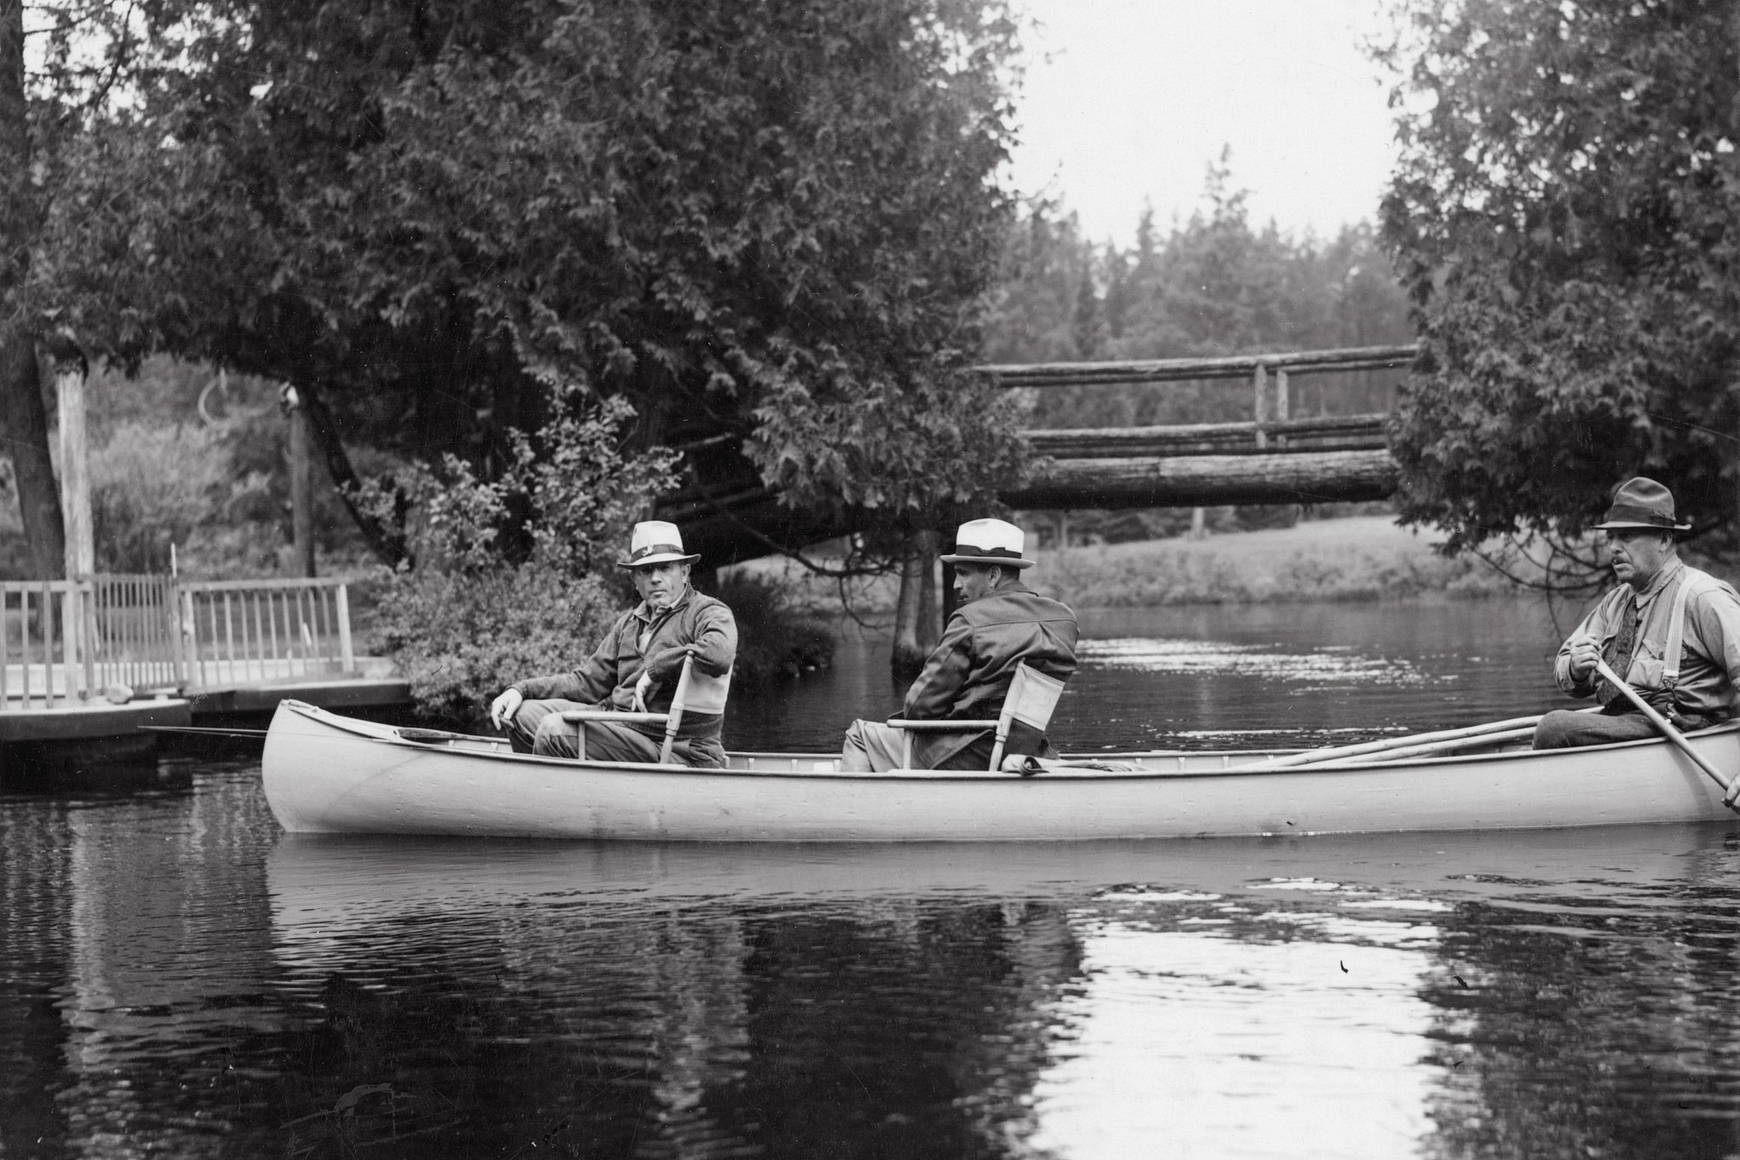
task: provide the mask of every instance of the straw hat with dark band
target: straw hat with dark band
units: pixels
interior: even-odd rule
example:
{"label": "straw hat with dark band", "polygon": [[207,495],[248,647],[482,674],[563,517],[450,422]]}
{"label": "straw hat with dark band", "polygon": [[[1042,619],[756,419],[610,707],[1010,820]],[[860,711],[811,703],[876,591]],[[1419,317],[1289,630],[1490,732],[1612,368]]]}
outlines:
{"label": "straw hat with dark band", "polygon": [[1616,489],[1611,505],[1600,523],[1593,525],[1593,530],[1648,530],[1682,532],[1690,530],[1690,523],[1676,523],[1674,498],[1665,486],[1647,477],[1635,477],[1624,482]]}
{"label": "straw hat with dark band", "polygon": [[643,521],[635,525],[631,539],[631,549],[629,557],[617,560],[620,567],[635,568],[670,562],[690,563],[699,559],[699,554],[685,554],[680,532],[675,524],[662,521]]}
{"label": "straw hat with dark band", "polygon": [[1019,570],[1032,566],[1036,561],[1023,559],[1024,534],[1020,528],[1005,521],[987,518],[966,522],[959,527],[954,553],[942,555],[941,560],[950,564],[970,564],[1002,566]]}

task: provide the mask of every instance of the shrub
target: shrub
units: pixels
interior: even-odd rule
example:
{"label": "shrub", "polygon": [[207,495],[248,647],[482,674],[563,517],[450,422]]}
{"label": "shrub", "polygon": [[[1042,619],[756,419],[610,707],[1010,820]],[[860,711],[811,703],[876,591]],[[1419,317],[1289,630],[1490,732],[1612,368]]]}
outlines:
{"label": "shrub", "polygon": [[395,659],[408,680],[418,717],[458,728],[476,728],[486,720],[489,701],[516,679],[571,670],[595,648],[617,613],[617,601],[599,580],[590,576],[575,578],[539,562],[464,573],[424,570],[388,574],[375,609],[373,628],[381,647]]}
{"label": "shrub", "polygon": [[[389,575],[374,621],[380,644],[406,674],[418,716],[464,726],[481,724],[489,701],[514,679],[570,670],[595,648],[623,603],[612,563],[636,515],[673,482],[674,454],[662,448],[639,454],[625,451],[621,434],[634,412],[622,399],[590,400],[578,389],[564,387],[551,395],[553,417],[532,437],[514,431],[515,462],[496,480],[481,479],[470,464],[449,454],[437,468],[414,463],[386,486],[380,480],[359,490],[357,498],[383,515],[408,502],[407,524],[419,567]],[[529,559],[514,559],[515,512],[528,513]]]}

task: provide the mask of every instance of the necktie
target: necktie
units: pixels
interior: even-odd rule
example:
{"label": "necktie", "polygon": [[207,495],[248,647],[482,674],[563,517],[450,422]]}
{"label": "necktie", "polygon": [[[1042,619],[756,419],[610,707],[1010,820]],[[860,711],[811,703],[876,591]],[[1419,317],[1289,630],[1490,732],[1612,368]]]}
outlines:
{"label": "necktie", "polygon": [[[1604,651],[1604,657],[1613,672],[1623,680],[1627,675],[1633,658],[1639,616],[1634,600],[1628,599],[1620,618],[1619,630]],[[1620,695],[1619,691],[1603,679],[1597,686],[1597,701],[1605,705]]]}

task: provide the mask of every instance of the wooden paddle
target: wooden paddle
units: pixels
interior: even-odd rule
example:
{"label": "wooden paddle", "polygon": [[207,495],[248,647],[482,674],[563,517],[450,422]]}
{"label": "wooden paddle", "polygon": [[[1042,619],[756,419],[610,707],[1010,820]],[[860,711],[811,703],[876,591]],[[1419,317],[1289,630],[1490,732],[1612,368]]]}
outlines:
{"label": "wooden paddle", "polygon": [[1598,656],[1595,667],[1597,673],[1643,712],[1663,736],[1677,747],[1725,791],[1724,805],[1736,810],[1736,797],[1740,795],[1740,779],[1731,780],[1725,777],[1707,760],[1693,749],[1682,733],[1678,730],[1625,681],[1619,677],[1605,661]]}
{"label": "wooden paddle", "polygon": [[1487,734],[1504,733],[1525,728],[1530,729],[1540,721],[1540,715],[1536,715],[1454,729],[1416,734],[1344,746],[1317,749],[1260,760],[1236,768],[1248,770],[1292,767],[1342,759],[1407,747],[1477,738]]}

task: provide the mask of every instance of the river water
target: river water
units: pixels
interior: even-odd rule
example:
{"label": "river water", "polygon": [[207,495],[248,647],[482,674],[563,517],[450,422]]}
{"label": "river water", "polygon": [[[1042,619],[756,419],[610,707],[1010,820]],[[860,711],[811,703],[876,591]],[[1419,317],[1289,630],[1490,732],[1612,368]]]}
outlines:
{"label": "river water", "polygon": [[[1005,846],[765,847],[286,838],[261,798],[256,760],[176,760],[128,791],[0,796],[0,1157],[1060,1157],[1724,1157],[1740,1155],[1740,825],[1357,838]],[[1303,743],[1532,712],[1555,703],[1544,675],[1561,623],[1538,605],[1502,601],[1089,613],[1084,669],[1069,685],[1054,733],[1066,748]],[[835,670],[733,705],[730,743],[782,749],[834,745],[847,719],[887,711],[886,639],[849,635]]]}

